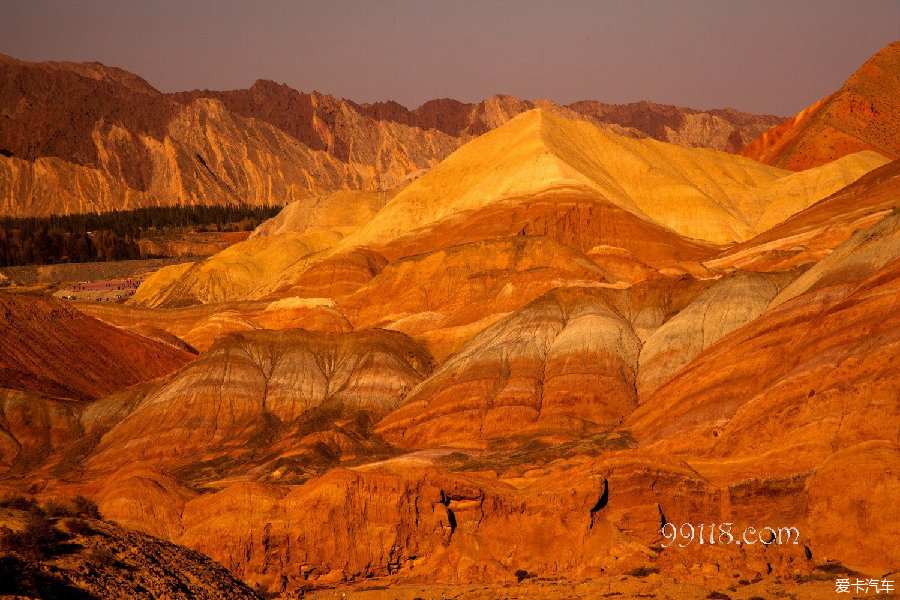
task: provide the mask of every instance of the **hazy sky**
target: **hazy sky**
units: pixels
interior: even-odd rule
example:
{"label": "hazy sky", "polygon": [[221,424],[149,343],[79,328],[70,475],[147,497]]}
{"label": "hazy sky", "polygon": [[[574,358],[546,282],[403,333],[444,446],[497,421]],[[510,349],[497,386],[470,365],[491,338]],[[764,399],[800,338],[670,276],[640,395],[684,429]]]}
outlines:
{"label": "hazy sky", "polygon": [[731,106],[746,111],[790,115],[835,89],[869,56],[900,35],[900,0],[796,1],[547,1],[511,0],[238,2],[234,1],[2,1],[0,12],[0,52],[27,60],[95,60],[136,72],[162,91],[245,88],[260,78],[273,79],[304,91],[318,90],[361,102],[394,99],[412,108],[431,98],[450,97],[473,102],[500,92],[527,99],[544,98],[565,103],[586,98],[619,103],[644,99],[698,108]]}

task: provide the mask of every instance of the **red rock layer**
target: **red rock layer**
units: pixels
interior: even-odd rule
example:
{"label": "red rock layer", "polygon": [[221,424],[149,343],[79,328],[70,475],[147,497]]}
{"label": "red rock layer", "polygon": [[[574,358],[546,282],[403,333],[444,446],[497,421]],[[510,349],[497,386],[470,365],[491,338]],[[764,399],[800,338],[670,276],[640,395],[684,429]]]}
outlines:
{"label": "red rock layer", "polygon": [[456,216],[395,240],[380,250],[389,260],[463,243],[513,235],[534,236],[546,236],[586,254],[598,246],[611,246],[627,250],[635,259],[653,267],[670,267],[680,262],[703,260],[719,250],[716,245],[687,239],[666,228],[646,221],[596,196],[560,192],[543,194],[527,201],[516,199],[491,205],[483,209]]}
{"label": "red rock layer", "polygon": [[893,42],[874,55],[855,72],[838,91],[812,105],[791,119],[767,132],[743,149],[740,154],[783,168],[801,170],[824,164],[846,155],[863,150],[873,150],[893,159],[900,158],[900,67],[900,42]]}
{"label": "red rock layer", "polygon": [[191,354],[107,325],[81,313],[68,304],[49,297],[0,292],[0,387],[81,400],[97,398],[120,388],[172,372],[195,357]]}

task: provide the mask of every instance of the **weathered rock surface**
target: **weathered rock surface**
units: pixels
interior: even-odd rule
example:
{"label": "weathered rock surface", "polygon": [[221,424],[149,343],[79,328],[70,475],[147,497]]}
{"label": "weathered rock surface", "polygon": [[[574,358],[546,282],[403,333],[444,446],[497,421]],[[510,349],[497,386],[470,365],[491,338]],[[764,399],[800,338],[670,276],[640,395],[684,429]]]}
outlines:
{"label": "weathered rock surface", "polygon": [[77,402],[43,396],[32,392],[10,389],[0,389],[0,473],[7,476],[20,477],[67,445],[78,441],[85,433],[79,419],[80,408]]}
{"label": "weathered rock surface", "polygon": [[[740,458],[742,466],[725,464],[721,466],[749,475],[763,463],[771,477],[813,469],[834,452],[866,441],[884,440],[896,443],[899,427],[894,363],[897,359],[897,288],[900,283],[900,263],[896,258],[858,285],[851,279],[813,290],[781,303],[709,348],[647,399],[628,419],[625,426],[640,440],[699,457]],[[714,460],[707,468],[717,470]]]}
{"label": "weathered rock surface", "polygon": [[[187,503],[184,521],[194,524],[184,533],[183,542],[200,548],[251,581],[259,581],[266,587],[302,589],[313,583],[333,585],[366,577],[393,575],[400,579],[424,581],[445,578],[482,581],[515,579],[514,571],[523,568],[535,573],[598,575],[612,554],[633,565],[637,548],[628,547],[602,514],[592,515],[591,510],[601,496],[604,484],[602,477],[543,479],[525,491],[487,477],[448,475],[432,468],[389,464],[375,469],[335,470],[291,490],[245,484]],[[315,519],[294,519],[290,515],[316,515]],[[288,577],[284,584],[277,580],[280,573]]]}
{"label": "weathered rock surface", "polygon": [[741,154],[781,168],[800,170],[821,165],[846,155],[864,150],[876,151],[892,160],[900,158],[900,42],[893,42],[874,55],[853,74],[839,90],[805,109],[795,116],[765,133],[742,150]]}
{"label": "weathered rock surface", "polygon": [[53,397],[83,400],[94,399],[120,388],[169,373],[193,359],[193,355],[109,326],[79,312],[66,303],[44,296],[0,292],[0,387],[32,392]]}
{"label": "weathered rock surface", "polygon": [[92,406],[82,422],[91,430],[95,420],[132,403],[104,435],[84,462],[89,469],[106,473],[136,462],[149,462],[180,473],[181,480],[207,482],[256,469],[258,475],[290,480],[310,467],[326,465],[337,458],[383,450],[367,438],[371,422],[398,405],[403,396],[432,371],[431,357],[419,345],[401,333],[376,330],[334,334],[297,330],[283,331],[254,331],[224,336],[192,364],[151,388],[138,390],[133,400],[126,395],[111,396]]}
{"label": "weathered rock surface", "polygon": [[773,299],[771,305],[777,306],[806,292],[813,291],[831,286],[853,287],[872,276],[883,267],[900,256],[900,211],[894,209],[891,214],[873,225],[859,230],[827,256],[795,280]]}
{"label": "weathered rock surface", "polygon": [[637,388],[639,396],[644,397],[656,389],[669,377],[679,371],[704,350],[723,337],[750,322],[762,314],[779,291],[793,279],[793,274],[763,274],[739,272],[719,280],[647,338],[641,349]]}
{"label": "weathered rock surface", "polygon": [[[57,542],[43,541],[37,545],[46,554],[37,558],[9,548],[0,548],[0,592],[4,597],[27,598],[70,598],[74,600],[110,600],[161,597],[176,599],[218,599],[255,600],[259,598],[247,585],[239,581],[221,565],[195,551],[97,519],[80,517],[75,519],[48,519]],[[26,511],[0,508],[0,524],[17,532],[25,530],[30,518]]]}
{"label": "weathered rock surface", "polygon": [[[135,136],[121,126],[99,121],[91,136],[97,147],[99,165],[95,167],[43,156],[30,161],[13,156],[0,155],[0,212],[10,216],[45,216],[49,214],[95,212],[174,204],[230,204],[277,205],[347,187],[364,187],[372,185],[371,175],[324,152],[313,151],[266,123],[247,120],[229,112],[217,101],[203,99],[179,108],[165,127],[162,139]],[[133,160],[123,155],[122,144],[131,144],[142,155],[140,168],[146,171],[143,188],[131,187],[120,172]]]}
{"label": "weathered rock surface", "polygon": [[432,376],[408,395],[403,406],[384,419],[377,429],[387,441],[406,448],[446,446],[478,447],[508,437],[541,435],[575,437],[614,426],[637,404],[634,388],[640,342],[627,321],[605,302],[601,292],[588,290],[554,291],[499,323],[483,331],[441,365]]}
{"label": "weathered rock surface", "polygon": [[311,150],[325,152],[342,163],[358,165],[367,171],[367,179],[378,184],[381,189],[393,188],[402,183],[412,174],[431,167],[451,153],[460,143],[458,138],[437,130],[410,126],[392,121],[375,119],[361,112],[353,102],[318,93],[304,94],[282,84],[260,80],[247,90],[238,90],[219,92],[205,90],[172,94],[171,97],[187,105],[201,99],[213,99],[222,103],[230,111],[243,117],[261,120],[284,132]]}

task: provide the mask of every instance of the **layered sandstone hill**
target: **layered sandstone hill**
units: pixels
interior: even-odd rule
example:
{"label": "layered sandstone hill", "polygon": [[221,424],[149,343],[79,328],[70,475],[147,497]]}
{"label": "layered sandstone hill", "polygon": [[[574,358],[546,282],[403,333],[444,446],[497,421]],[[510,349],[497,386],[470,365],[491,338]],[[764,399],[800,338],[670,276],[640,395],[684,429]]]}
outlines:
{"label": "layered sandstone hill", "polygon": [[430,379],[407,396],[403,408],[393,413],[380,424],[379,431],[390,442],[403,447],[484,445],[495,439],[501,443],[513,432],[518,436],[537,435],[579,437],[614,426],[636,406],[635,381],[640,343],[629,322],[608,305],[600,290],[553,291],[502,322],[484,330],[442,364]]}
{"label": "layered sandstone hill", "polygon": [[900,202],[891,214],[879,222],[856,232],[846,241],[789,285],[772,300],[771,306],[775,307],[805,293],[829,287],[838,286],[846,287],[858,284],[872,276],[880,269],[897,258],[900,253]]}
{"label": "layered sandstone hill", "polygon": [[652,140],[636,140],[612,134],[583,121],[568,120],[537,108],[470,142],[396,195],[366,226],[342,242],[342,246],[378,244],[462,212],[478,210],[496,201],[550,191],[598,196],[647,221],[665,226],[683,236],[720,243],[744,240],[852,182],[866,172],[888,161],[873,152],[854,155],[807,173],[796,174],[765,166],[758,162],[708,150],[685,148]]}
{"label": "layered sandstone hill", "polygon": [[112,325],[137,332],[142,335],[168,343],[175,343],[173,338],[199,351],[204,351],[210,348],[217,338],[227,333],[265,329],[287,329],[302,328],[314,331],[336,332],[349,331],[352,327],[345,315],[334,308],[334,302],[324,298],[285,298],[271,301],[246,301],[189,306],[173,309],[160,309],[101,303],[81,302],[76,305],[80,311]]}
{"label": "layered sandstone hill", "polygon": [[892,212],[897,205],[900,192],[900,161],[893,161],[867,174],[852,184],[749,240],[725,250],[720,254],[703,262],[710,269],[739,269],[757,271],[783,271],[818,262],[843,242],[855,231],[876,223]]}
{"label": "layered sandstone hill", "polygon": [[[841,540],[839,531],[897,514],[895,498],[900,488],[897,469],[900,453],[897,447],[898,418],[897,375],[900,262],[895,248],[889,258],[881,253],[898,239],[897,218],[891,218],[857,234],[834,252],[828,278],[815,278],[815,285],[790,285],[762,316],[713,345],[647,398],[623,425],[643,444],[686,459],[709,481],[728,482],[736,492],[767,495],[771,507],[790,519],[809,521],[811,548],[819,548],[852,564],[894,564],[880,553],[888,551],[897,527],[874,527],[865,539]],[[832,487],[842,481],[839,495]]]}
{"label": "layered sandstone hill", "polygon": [[269,81],[259,81],[247,90],[207,91],[162,94],[138,76],[96,63],[29,63],[0,55],[0,201],[0,215],[37,216],[60,213],[88,212],[172,204],[221,204],[225,203],[280,204],[342,190],[390,189],[405,184],[441,160],[466,141],[538,105],[571,118],[589,119],[598,125],[631,136],[650,137],[688,145],[730,149],[736,139],[750,139],[780,121],[775,117],[747,115],[728,110],[703,112],[644,103],[623,107],[587,102],[565,108],[543,100],[536,103],[498,96],[472,106],[448,100],[433,101],[412,112],[394,103],[366,106],[316,93],[306,94]]}
{"label": "layered sandstone hill", "polygon": [[192,355],[107,325],[84,315],[66,303],[44,296],[8,293],[1,293],[0,298],[0,387],[25,391],[61,398],[84,400],[100,397],[117,389],[172,372],[192,359]]}
{"label": "layered sandstone hill", "polygon": [[231,246],[225,250],[201,262],[179,264],[159,270],[144,281],[129,302],[136,305],[176,307],[199,303],[231,301],[245,299],[258,299],[277,289],[288,273],[301,272],[311,261],[325,259],[324,252],[337,244],[341,238],[338,232],[322,231],[305,233],[290,232],[282,235],[258,237]]}
{"label": "layered sandstone hill", "polygon": [[[596,281],[629,282],[653,276],[655,268],[702,274],[702,267],[682,264],[711,257],[718,249],[714,244],[744,240],[856,180],[862,174],[886,162],[878,153],[862,153],[798,174],[723,153],[619,136],[582,121],[569,120],[538,109],[524,114],[463,146],[439,165],[389,198],[375,193],[341,194],[299,204],[265,225],[251,239],[196,265],[174,267],[161,271],[143,284],[131,303],[147,306],[174,307],[190,304],[324,293],[321,285],[314,292],[301,285],[305,273],[323,259],[332,261],[328,271],[336,279],[343,274],[360,283],[380,273],[379,260],[358,262],[353,249],[365,246],[388,261],[470,242],[509,236],[545,235],[586,254],[609,275]],[[357,206],[361,218],[342,219],[349,206]]]}
{"label": "layered sandstone hill", "polygon": [[870,149],[892,159],[900,158],[900,42],[893,42],[874,55],[855,72],[838,91],[806,108],[795,116],[765,133],[742,150],[741,154],[781,168],[801,170],[821,165],[852,153]]}
{"label": "layered sandstone hill", "polygon": [[[88,433],[103,436],[84,464],[91,470],[107,473],[136,461],[152,463],[180,474],[183,481],[208,484],[223,478],[251,472],[278,481],[291,481],[337,460],[384,453],[383,446],[368,439],[371,423],[393,409],[407,393],[432,371],[432,359],[424,349],[402,333],[374,330],[336,334],[298,330],[285,331],[257,331],[224,336],[195,362],[155,386],[123,391],[89,407],[81,419]],[[118,415],[108,432],[110,413]]]}

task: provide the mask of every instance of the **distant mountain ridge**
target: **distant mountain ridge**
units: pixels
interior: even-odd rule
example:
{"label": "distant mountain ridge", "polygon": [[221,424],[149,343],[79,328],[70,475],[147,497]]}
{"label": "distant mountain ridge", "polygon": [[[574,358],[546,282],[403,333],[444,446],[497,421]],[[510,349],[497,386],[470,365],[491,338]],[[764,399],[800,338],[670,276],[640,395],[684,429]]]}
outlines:
{"label": "distant mountain ridge", "polygon": [[432,100],[411,111],[395,102],[360,104],[316,92],[304,93],[271,81],[260,80],[248,89],[225,91],[198,90],[164,94],[135,74],[99,63],[27,62],[0,55],[0,216],[36,216],[177,204],[220,204],[243,201],[253,204],[280,204],[342,190],[389,189],[402,184],[441,161],[465,142],[536,106],[568,118],[581,119],[630,137],[649,137],[689,146],[700,146],[733,152],[782,120],[778,117],[745,114],[730,110],[699,111],[644,102],[612,106],[589,100],[564,107],[542,99],[533,102],[498,95],[473,105],[447,99]]}

